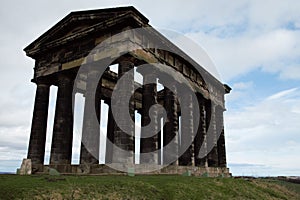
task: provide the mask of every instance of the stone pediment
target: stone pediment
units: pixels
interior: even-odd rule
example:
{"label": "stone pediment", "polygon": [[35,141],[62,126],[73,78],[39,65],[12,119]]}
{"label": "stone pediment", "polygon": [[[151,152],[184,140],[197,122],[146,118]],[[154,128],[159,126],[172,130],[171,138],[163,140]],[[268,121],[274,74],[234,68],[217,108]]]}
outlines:
{"label": "stone pediment", "polygon": [[83,11],[78,11],[72,12],[65,17],[38,38],[24,49],[28,56],[32,57],[32,55],[36,53],[41,48],[52,42],[57,41],[68,38],[75,37],[81,33],[94,27],[98,24],[102,24],[106,22],[106,21],[110,21],[115,19],[116,21],[120,18],[126,15],[130,15],[134,17],[144,24],[148,24],[149,20],[133,7],[131,6],[129,7],[123,7],[103,9]]}

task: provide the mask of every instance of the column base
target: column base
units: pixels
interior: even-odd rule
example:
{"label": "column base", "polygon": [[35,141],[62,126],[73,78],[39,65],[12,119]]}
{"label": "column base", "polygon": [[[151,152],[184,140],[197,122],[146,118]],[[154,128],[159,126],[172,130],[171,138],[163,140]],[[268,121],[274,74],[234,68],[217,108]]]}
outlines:
{"label": "column base", "polygon": [[[142,169],[148,170],[146,169],[152,169],[156,166],[150,166],[146,164],[132,164],[131,173],[135,173],[137,175],[184,175],[188,176],[209,177],[232,177],[231,173],[229,172],[229,168],[223,167],[206,167],[184,166],[180,166],[170,165],[159,169],[161,166],[155,171],[138,173],[136,172]],[[34,172],[34,174],[49,174],[50,168],[57,170],[60,174],[65,175],[69,174],[76,175],[126,175],[128,172],[120,171],[116,170],[104,164],[80,165],[58,164],[53,165],[47,165],[39,166],[39,171]]]}

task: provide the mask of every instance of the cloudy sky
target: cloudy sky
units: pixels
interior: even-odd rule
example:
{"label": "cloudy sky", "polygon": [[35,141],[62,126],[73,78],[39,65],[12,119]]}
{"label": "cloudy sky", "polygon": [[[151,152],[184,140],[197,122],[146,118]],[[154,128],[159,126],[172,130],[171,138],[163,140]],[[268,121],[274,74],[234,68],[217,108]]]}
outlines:
{"label": "cloudy sky", "polygon": [[[233,89],[226,99],[227,110],[225,115],[227,158],[229,167],[234,175],[251,175],[255,176],[282,175],[300,175],[300,23],[300,0],[267,0],[263,1],[253,0],[228,1],[222,0],[201,1],[197,0],[181,1],[177,0],[153,1],[138,0],[134,1],[110,0],[82,0],[38,1],[28,0],[24,2],[15,0],[1,1],[0,14],[1,29],[0,46],[0,82],[1,86],[0,111],[0,171],[9,171],[13,172],[20,166],[22,158],[26,157],[30,130],[35,90],[35,85],[29,81],[33,75],[34,61],[26,56],[22,49],[43,33],[71,11],[133,5],[150,20],[150,24],[156,28],[169,29],[185,35],[200,45],[208,54],[215,64],[223,82],[229,84]],[[53,107],[55,103],[55,88],[52,87],[49,118],[53,118]]]}

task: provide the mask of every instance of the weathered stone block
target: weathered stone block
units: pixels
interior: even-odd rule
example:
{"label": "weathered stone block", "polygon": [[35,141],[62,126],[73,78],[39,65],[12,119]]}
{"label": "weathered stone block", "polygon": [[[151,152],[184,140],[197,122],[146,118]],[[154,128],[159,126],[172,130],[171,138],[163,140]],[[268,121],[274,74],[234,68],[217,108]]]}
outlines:
{"label": "weathered stone block", "polygon": [[183,73],[185,76],[190,77],[190,69],[187,65],[183,64]]}
{"label": "weathered stone block", "polygon": [[30,175],[32,172],[32,166],[31,159],[23,159],[21,166],[19,171],[20,175]]}

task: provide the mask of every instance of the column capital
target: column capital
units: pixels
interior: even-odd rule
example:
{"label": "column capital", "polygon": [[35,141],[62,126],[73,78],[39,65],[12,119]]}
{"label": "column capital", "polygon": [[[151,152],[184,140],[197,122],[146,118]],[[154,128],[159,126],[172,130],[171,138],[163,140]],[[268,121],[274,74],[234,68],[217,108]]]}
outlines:
{"label": "column capital", "polygon": [[173,77],[166,75],[165,76],[169,76],[166,78],[164,78],[164,74],[163,76],[162,74],[158,79],[158,83],[159,83],[165,86],[166,85],[168,84],[176,86],[178,83]]}
{"label": "column capital", "polygon": [[37,87],[40,87],[47,88],[51,86],[51,84],[44,82],[36,82]]}
{"label": "column capital", "polygon": [[154,66],[150,64],[144,64],[146,65],[138,66],[136,71],[142,75],[143,76],[148,76],[157,78],[158,71],[155,66]]}
{"label": "column capital", "polygon": [[70,76],[64,75],[59,75],[57,78],[59,84],[68,83],[72,82],[73,81],[74,81]]}
{"label": "column capital", "polygon": [[52,84],[51,80],[46,79],[42,78],[33,78],[35,79],[31,79],[31,82],[35,83],[37,86],[45,86],[43,87],[49,86],[49,88]]}
{"label": "column capital", "polygon": [[118,59],[118,63],[123,64],[129,64],[134,65],[135,61],[135,58],[131,56],[123,56],[119,58]]}

